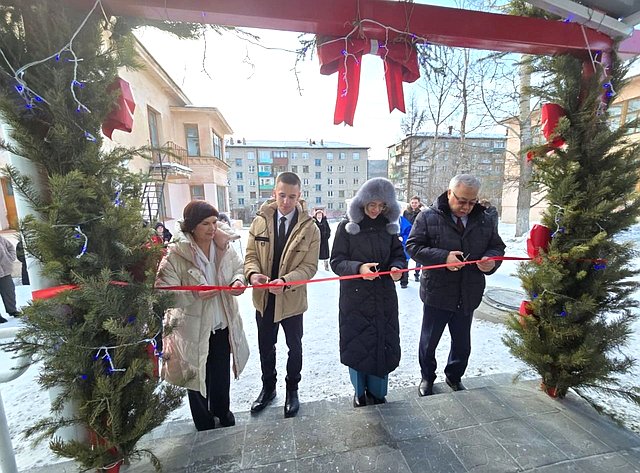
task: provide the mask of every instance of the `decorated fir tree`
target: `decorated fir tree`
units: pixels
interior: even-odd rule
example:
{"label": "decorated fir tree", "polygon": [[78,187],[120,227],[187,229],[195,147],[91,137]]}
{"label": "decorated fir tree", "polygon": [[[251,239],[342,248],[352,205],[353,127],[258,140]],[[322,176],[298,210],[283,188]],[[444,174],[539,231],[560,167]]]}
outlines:
{"label": "decorated fir tree", "polygon": [[[144,229],[141,214],[142,177],[126,170],[127,162],[135,156],[149,156],[151,150],[117,148],[104,153],[100,128],[119,97],[109,89],[121,67],[136,67],[131,30],[136,24],[132,20],[107,18],[98,1],[89,12],[51,0],[21,0],[2,3],[0,24],[0,112],[2,120],[11,127],[10,140],[1,147],[34,164],[38,173],[25,176],[12,166],[5,169],[17,192],[30,204],[32,211],[20,221],[27,252],[40,263],[40,273],[57,285],[72,284],[79,287],[33,303],[24,309],[24,326],[10,349],[30,356],[41,363],[39,383],[43,389],[55,388],[59,394],[52,404],[52,416],[37,423],[26,434],[32,438],[50,438],[50,445],[55,454],[76,459],[84,468],[115,467],[137,455],[153,454],[136,450],[136,444],[143,435],[162,423],[168,414],[181,403],[183,391],[160,383],[156,371],[158,354],[155,350],[167,297],[152,289],[161,249],[149,244],[150,229]],[[61,440],[54,432],[67,425],[85,426],[92,440]],[[65,403],[77,405],[75,416],[62,419],[59,414]],[[168,29],[192,35],[199,27],[164,25]]]}
{"label": "decorated fir tree", "polygon": [[529,301],[525,303],[528,314],[510,320],[510,331],[504,339],[512,353],[537,371],[550,394],[563,397],[569,388],[591,388],[607,394],[616,394],[639,402],[637,389],[621,385],[618,376],[632,369],[633,361],[620,351],[628,340],[638,304],[631,296],[639,285],[630,278],[638,273],[632,266],[636,250],[624,240],[623,232],[636,222],[639,214],[640,202],[636,188],[639,179],[640,143],[628,140],[628,125],[611,128],[606,105],[613,93],[623,87],[625,69],[615,57],[611,67],[604,69],[598,61],[594,61],[595,73],[590,77],[583,77],[583,61],[570,56],[557,56],[541,60],[539,69],[544,72],[545,82],[533,92],[545,101],[561,106],[566,115],[559,120],[548,142],[531,150],[534,181],[545,189],[548,206],[541,219],[551,240],[539,248],[538,256],[521,266],[518,272]]}

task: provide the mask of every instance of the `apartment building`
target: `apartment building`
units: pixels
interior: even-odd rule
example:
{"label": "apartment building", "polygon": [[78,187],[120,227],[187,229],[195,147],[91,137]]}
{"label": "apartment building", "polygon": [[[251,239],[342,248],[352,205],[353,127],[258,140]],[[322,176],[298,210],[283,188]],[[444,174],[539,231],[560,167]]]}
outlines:
{"label": "apartment building", "polygon": [[482,182],[480,198],[487,198],[500,211],[502,203],[502,193],[505,156],[506,136],[490,134],[476,135],[466,135],[464,141],[457,135],[452,133],[435,135],[435,133],[425,132],[407,136],[388,148],[388,177],[395,185],[399,200],[408,201],[414,195],[419,195],[423,202],[431,203],[448,188],[449,181],[455,174],[468,173],[476,175]]}
{"label": "apartment building", "polygon": [[319,208],[325,209],[328,217],[340,217],[346,212],[346,199],[353,197],[359,186],[367,180],[368,147],[321,140],[297,141],[256,141],[230,139],[226,145],[226,161],[229,166],[229,182],[230,210],[233,218],[240,219],[246,223],[250,222],[262,203],[272,197],[276,177],[280,172],[289,171],[296,173],[302,181],[302,197],[305,201],[308,209]]}

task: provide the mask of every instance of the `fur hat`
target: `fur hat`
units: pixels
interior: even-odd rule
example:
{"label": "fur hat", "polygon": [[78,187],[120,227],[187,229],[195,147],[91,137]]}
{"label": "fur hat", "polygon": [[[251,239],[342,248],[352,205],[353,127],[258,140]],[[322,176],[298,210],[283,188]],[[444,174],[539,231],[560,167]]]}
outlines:
{"label": "fur hat", "polygon": [[363,219],[365,215],[364,208],[367,204],[373,201],[383,201],[386,205],[386,209],[381,213],[388,221],[386,228],[388,233],[393,234],[397,234],[400,229],[398,223],[401,211],[400,206],[397,202],[395,188],[389,180],[379,177],[366,181],[360,188],[350,203],[347,213],[348,222],[345,228],[347,232],[354,235],[360,232],[360,228],[359,224]]}

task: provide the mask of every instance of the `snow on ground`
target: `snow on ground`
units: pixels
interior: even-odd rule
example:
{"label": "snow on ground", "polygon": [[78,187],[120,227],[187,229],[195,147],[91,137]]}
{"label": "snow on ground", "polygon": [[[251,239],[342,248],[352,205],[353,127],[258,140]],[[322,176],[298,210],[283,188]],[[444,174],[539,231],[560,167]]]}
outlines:
{"label": "snow on ground", "polygon": [[[346,367],[340,364],[338,346],[338,281],[309,284],[309,309],[304,315],[304,356],[300,397],[303,402],[349,395],[353,393]],[[33,366],[21,377],[0,387],[19,469],[23,471],[64,460],[56,457],[50,452],[46,443],[34,447],[20,434],[29,426],[48,414],[49,394],[39,389],[37,382],[38,366]],[[422,307],[417,286],[412,272],[408,289],[398,289],[400,312],[402,358],[399,366],[390,376],[390,389],[407,386],[417,386],[420,376],[417,354],[422,312]],[[475,319],[472,330],[472,352],[466,376],[471,377],[499,373],[517,373],[526,366],[511,355],[500,339],[507,332],[504,325]],[[248,290],[238,301],[252,352],[248,363],[239,380],[232,382],[231,395],[231,409],[236,412],[247,411],[261,388],[259,359],[257,347],[257,332],[251,300],[251,294]],[[598,403],[608,412],[623,420],[630,428],[640,432],[640,410],[637,406],[617,400],[599,399]],[[519,289],[519,281],[514,275],[518,262],[506,261],[498,272],[487,279],[488,286]],[[507,256],[526,256],[526,238],[510,238],[514,233],[514,225],[500,224],[500,232],[507,245]],[[278,345],[278,395],[275,401],[277,406],[284,403],[284,379],[287,347],[281,330]],[[446,330],[437,352],[440,377],[448,355],[449,335]],[[637,359],[640,354],[640,320],[634,326],[634,334],[626,352]],[[168,420],[191,419],[186,399],[184,404],[172,414]],[[30,297],[29,286],[17,286],[18,302],[25,303]],[[640,242],[640,224],[636,226],[623,237]],[[0,352],[0,366],[2,370],[13,364],[8,354]],[[316,279],[336,276],[320,267]],[[622,379],[631,385],[638,379],[635,371]],[[20,320],[12,319],[4,327],[18,325]],[[246,229],[242,231],[244,249],[247,235]],[[335,234],[336,223],[331,225]]]}

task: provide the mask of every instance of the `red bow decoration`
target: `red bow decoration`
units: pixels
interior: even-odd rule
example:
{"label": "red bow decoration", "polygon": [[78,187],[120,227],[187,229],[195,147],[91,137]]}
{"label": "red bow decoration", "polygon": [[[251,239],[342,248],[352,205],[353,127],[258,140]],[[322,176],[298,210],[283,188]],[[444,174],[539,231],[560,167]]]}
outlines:
{"label": "red bow decoration", "polygon": [[549,142],[550,137],[554,137],[550,144],[553,148],[560,148],[565,144],[565,140],[559,135],[555,133],[555,130],[561,117],[566,116],[566,112],[560,105],[554,104],[544,104],[541,108],[541,122],[543,135]]}
{"label": "red bow decoration", "polygon": [[321,64],[320,71],[322,75],[330,75],[338,71],[338,84],[336,104],[334,116],[334,124],[345,123],[352,126],[358,98],[361,66],[361,59],[364,54],[375,54],[383,58],[385,65],[385,75],[390,113],[395,109],[405,112],[405,107],[402,82],[411,83],[418,79],[420,75],[416,51],[414,47],[408,43],[384,43],[377,40],[357,39],[336,40],[332,39],[318,46],[318,56]]}
{"label": "red bow decoration", "polygon": [[549,228],[543,225],[534,224],[527,239],[527,252],[530,258],[534,259],[537,258],[541,250],[547,252],[551,238]]}
{"label": "red bow decoration", "polygon": [[118,77],[107,89],[110,92],[119,89],[120,93],[115,107],[107,117],[102,126],[102,130],[105,136],[111,139],[112,134],[114,130],[121,130],[129,133],[132,131],[134,110],[136,106],[131,89],[130,84],[126,81]]}

